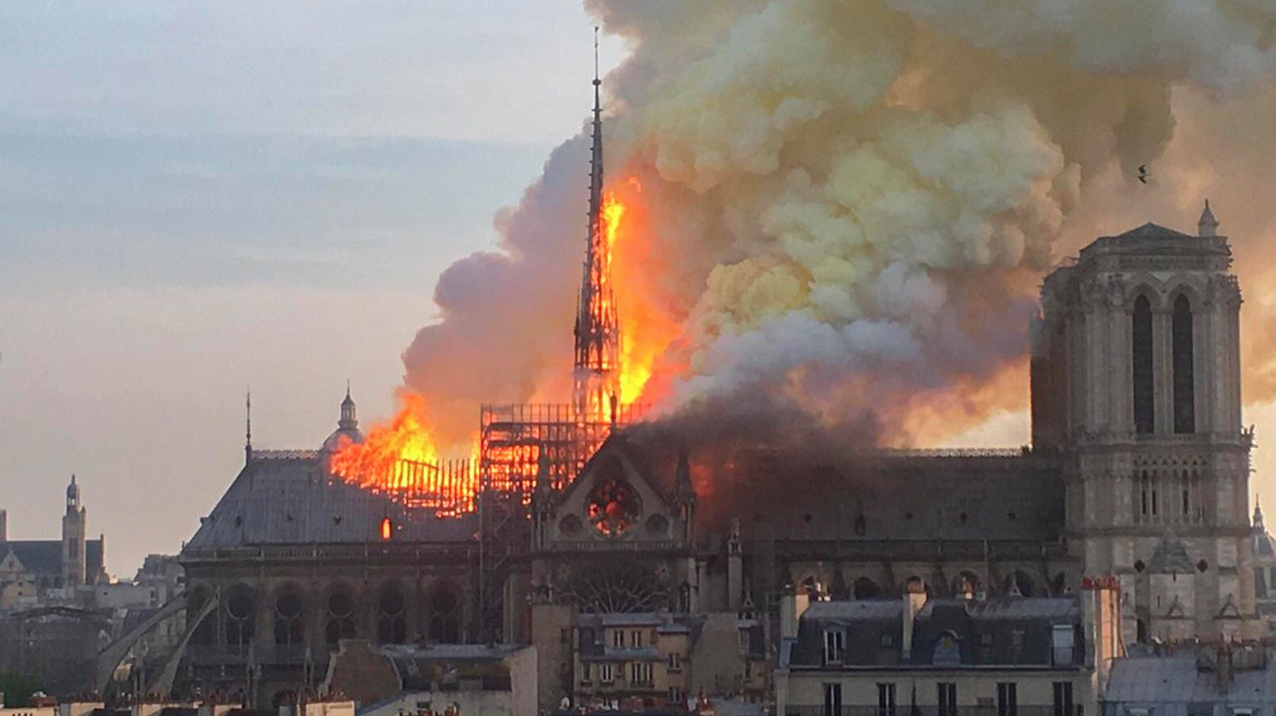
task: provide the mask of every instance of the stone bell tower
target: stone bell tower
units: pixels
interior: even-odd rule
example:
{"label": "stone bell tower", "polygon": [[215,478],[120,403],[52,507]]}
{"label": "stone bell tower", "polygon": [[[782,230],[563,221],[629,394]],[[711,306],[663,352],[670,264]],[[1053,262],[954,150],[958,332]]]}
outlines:
{"label": "stone bell tower", "polygon": [[1240,289],[1231,268],[1232,252],[1207,202],[1196,237],[1149,223],[1117,236],[1100,238],[1082,250],[1075,263],[1058,268],[1044,280],[1031,369],[1034,449],[1059,451],[1064,457],[1066,489],[1066,536],[1086,575],[1114,574],[1121,580],[1127,642],[1243,634],[1251,628],[1255,606],[1248,534],[1248,477],[1252,434],[1242,426],[1239,349]]}
{"label": "stone bell tower", "polygon": [[74,474],[66,490],[66,508],[62,523],[62,581],[64,587],[73,588],[86,583],[86,511],[80,502],[80,492]]}

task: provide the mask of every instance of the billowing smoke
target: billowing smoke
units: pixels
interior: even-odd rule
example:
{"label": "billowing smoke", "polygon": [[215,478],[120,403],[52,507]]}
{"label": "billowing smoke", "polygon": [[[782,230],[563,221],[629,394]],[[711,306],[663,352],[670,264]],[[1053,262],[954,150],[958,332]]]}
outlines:
{"label": "billowing smoke", "polygon": [[[587,0],[606,30],[629,40],[633,55],[608,78],[608,174],[643,211],[641,261],[617,257],[621,320],[658,316],[659,331],[632,325],[636,342],[668,339],[665,322],[677,326],[644,397],[669,412],[752,404],[738,397],[764,394],[772,404],[794,406],[826,428],[870,412],[889,443],[962,427],[994,406],[1025,399],[1026,385],[1008,399],[986,388],[1023,364],[1037,281],[1056,259],[1075,212],[1140,188],[1130,182],[1136,166],[1157,164],[1172,142],[1183,91],[1207,106],[1241,97],[1276,74],[1276,7],[1268,0],[981,0],[793,0],[713,2]],[[580,136],[559,147],[519,207],[498,217],[503,252],[469,256],[446,271],[435,294],[444,320],[422,330],[404,356],[409,387],[428,396],[444,444],[469,437],[478,402],[565,399],[570,365],[570,321],[585,233],[586,146]]]}

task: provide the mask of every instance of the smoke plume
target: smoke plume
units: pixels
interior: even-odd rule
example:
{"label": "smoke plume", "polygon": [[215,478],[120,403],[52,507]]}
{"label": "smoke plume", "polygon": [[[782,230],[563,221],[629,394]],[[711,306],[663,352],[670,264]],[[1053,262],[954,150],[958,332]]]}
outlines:
{"label": "smoke plume", "polygon": [[[1007,395],[1004,375],[1022,370],[1037,283],[1061,253],[1099,223],[1091,206],[1200,206],[1167,186],[1187,159],[1175,154],[1175,124],[1228,103],[1247,102],[1276,75],[1276,7],[1268,0],[995,0],[792,0],[713,2],[587,0],[606,30],[628,40],[633,55],[606,79],[607,173],[616,190],[641,207],[641,240],[617,247],[616,280],[622,322],[629,322],[634,342],[660,355],[643,399],[670,413],[752,404],[738,398],[761,393],[829,428],[870,413],[885,442],[900,443],[961,428],[992,410],[1026,400],[1026,384]],[[404,356],[407,386],[428,397],[443,444],[468,438],[479,402],[565,399],[570,371],[571,318],[586,230],[587,141],[580,135],[558,148],[519,206],[498,216],[500,251],[473,255],[446,270],[435,292],[443,320],[422,330]],[[1160,200],[1141,201],[1130,178],[1145,163],[1160,173]]]}

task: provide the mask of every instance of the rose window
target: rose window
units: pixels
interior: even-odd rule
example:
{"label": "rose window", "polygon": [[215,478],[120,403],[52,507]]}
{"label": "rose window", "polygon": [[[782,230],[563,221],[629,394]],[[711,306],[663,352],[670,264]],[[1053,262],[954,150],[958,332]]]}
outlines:
{"label": "rose window", "polygon": [[634,488],[626,481],[613,479],[601,482],[590,492],[588,502],[588,515],[590,523],[601,533],[608,536],[618,536],[635,524],[642,513],[642,502]]}

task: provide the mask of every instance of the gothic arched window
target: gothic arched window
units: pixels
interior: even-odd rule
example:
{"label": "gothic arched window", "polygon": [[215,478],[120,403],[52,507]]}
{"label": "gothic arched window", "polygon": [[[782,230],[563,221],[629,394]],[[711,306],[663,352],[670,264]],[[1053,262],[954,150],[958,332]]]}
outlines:
{"label": "gothic arched window", "polygon": [[254,631],[255,603],[252,592],[246,587],[238,587],[232,589],[226,603],[226,644],[237,646],[245,646],[253,639]]}
{"label": "gothic arched window", "polygon": [[1172,361],[1173,377],[1174,433],[1186,434],[1195,432],[1194,409],[1193,340],[1193,317],[1190,303],[1186,295],[1179,295],[1175,302],[1172,320]]}
{"label": "gothic arched window", "polygon": [[1151,307],[1149,299],[1145,296],[1140,296],[1135,300],[1132,318],[1132,353],[1133,405],[1134,424],[1136,433],[1146,434],[1154,432],[1153,332]]}
{"label": "gothic arched window", "polygon": [[406,598],[402,589],[396,584],[387,584],[382,590],[377,603],[378,609],[377,634],[379,643],[403,643],[407,640]]}
{"label": "gothic arched window", "polygon": [[354,602],[349,591],[343,587],[339,587],[330,594],[327,604],[328,619],[325,628],[325,640],[328,645],[337,646],[342,639],[352,639],[355,635]]}
{"label": "gothic arched window", "polygon": [[429,599],[430,615],[428,625],[428,631],[430,640],[437,643],[449,644],[461,642],[461,601],[455,590],[450,587],[440,585],[432,593]]}
{"label": "gothic arched window", "polygon": [[279,645],[300,645],[303,640],[303,618],[304,605],[301,597],[294,589],[288,588],[277,597],[275,605],[274,638],[275,643]]}

